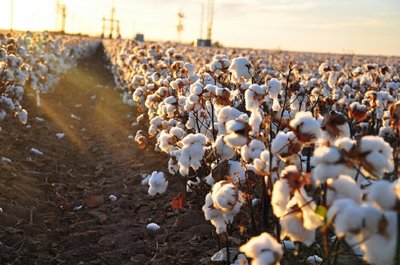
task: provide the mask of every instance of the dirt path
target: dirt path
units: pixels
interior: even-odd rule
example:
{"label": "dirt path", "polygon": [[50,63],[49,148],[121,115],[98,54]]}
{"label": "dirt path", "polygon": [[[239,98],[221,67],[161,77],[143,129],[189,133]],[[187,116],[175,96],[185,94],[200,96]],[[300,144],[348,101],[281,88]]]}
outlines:
{"label": "dirt path", "polygon": [[[167,193],[160,196],[150,197],[146,188],[140,185],[141,173],[150,173],[154,170],[165,170],[166,160],[160,155],[150,151],[139,150],[129,135],[134,135],[135,130],[131,125],[136,115],[130,107],[122,105],[119,95],[113,89],[112,77],[102,61],[102,48],[93,56],[80,63],[78,67],[69,71],[61,80],[54,93],[42,96],[41,107],[36,109],[33,96],[27,96],[27,107],[30,111],[29,129],[7,120],[0,135],[0,155],[11,159],[12,163],[0,162],[0,206],[4,211],[0,216],[0,264],[195,264],[208,264],[209,258],[215,251],[216,241],[212,234],[213,228],[205,222],[196,204],[189,201],[183,210],[171,209],[170,201],[181,189],[182,185],[172,178]],[[150,234],[145,225],[154,221],[162,227],[158,234]],[[44,155],[33,154],[30,148],[39,149]],[[64,139],[57,139],[56,133],[65,133]],[[117,201],[111,202],[108,195],[116,195]]]}

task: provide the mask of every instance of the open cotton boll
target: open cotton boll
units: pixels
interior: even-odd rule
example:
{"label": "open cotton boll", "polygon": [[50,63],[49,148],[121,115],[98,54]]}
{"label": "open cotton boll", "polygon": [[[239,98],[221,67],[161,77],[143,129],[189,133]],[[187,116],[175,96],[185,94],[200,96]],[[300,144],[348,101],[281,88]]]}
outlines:
{"label": "open cotton boll", "polygon": [[323,259],[320,257],[316,255],[311,256],[307,257],[306,262],[308,263],[306,264],[315,265],[321,264],[323,263]]}
{"label": "open cotton boll", "polygon": [[149,223],[146,228],[149,230],[153,231],[157,231],[161,228],[160,227],[158,224],[154,223]]}
{"label": "open cotton boll", "polygon": [[163,172],[160,172],[154,171],[151,175],[148,182],[149,187],[148,192],[149,194],[153,196],[157,194],[161,194],[165,192],[167,188],[168,184],[168,182],[165,177]]}
{"label": "open cotton boll", "polygon": [[250,127],[248,123],[249,119],[247,115],[248,114],[243,114],[234,120],[229,120],[226,124],[226,129],[228,133],[229,134],[224,137],[226,143],[233,148],[238,147],[240,147],[248,143],[248,132],[250,131]]}
{"label": "open cotton boll", "polygon": [[25,125],[27,123],[28,115],[27,111],[24,109],[23,109],[17,113],[18,120],[23,124]]}
{"label": "open cotton boll", "polygon": [[243,57],[238,57],[233,59],[230,66],[228,70],[232,73],[233,80],[236,82],[242,81],[240,80],[244,79],[249,79],[253,77],[254,75],[254,68],[253,66],[247,58]]}
{"label": "open cotton boll", "polygon": [[213,185],[211,194],[214,205],[215,208],[219,209],[224,212],[230,212],[239,200],[239,192],[235,186],[231,183],[227,181],[219,181]]}
{"label": "open cotton boll", "polygon": [[279,264],[280,259],[281,259],[283,254],[283,250],[281,244],[274,239],[270,234],[265,232],[257,236],[252,238],[245,244],[240,247],[240,251],[244,253],[248,257],[253,259],[251,264],[268,265],[272,265]]}
{"label": "open cotton boll", "polygon": [[259,108],[260,105],[262,100],[264,99],[265,91],[263,87],[255,84],[253,84],[249,86],[249,87],[245,92],[245,106],[247,111],[253,111]]}
{"label": "open cotton boll", "polygon": [[369,237],[366,241],[361,244],[361,249],[364,254],[363,259],[372,264],[381,265],[385,265],[394,264],[397,251],[397,241],[398,229],[400,229],[398,226],[398,222],[397,218],[399,218],[396,212],[391,211],[389,212],[385,212],[382,217],[385,225],[380,228],[380,233],[376,233]]}
{"label": "open cotton boll", "polygon": [[314,199],[307,195],[303,187],[294,192],[294,198],[296,198],[298,206],[301,209],[302,213],[303,225],[305,229],[309,229],[310,230],[315,229],[322,225],[322,219],[315,213],[316,205],[313,201],[313,200]]}
{"label": "open cotton boll", "polygon": [[189,168],[191,167],[196,171],[201,165],[201,161],[203,158],[205,151],[204,147],[207,142],[207,138],[201,134],[189,134],[182,139],[181,142],[183,146],[182,147],[180,155],[178,162],[179,166],[179,171],[181,175],[185,176],[189,174]]}
{"label": "open cotton boll", "polygon": [[373,182],[372,186],[369,189],[367,193],[367,201],[376,203],[376,204],[384,210],[396,210],[396,206],[400,205],[400,189],[399,191],[397,191],[399,194],[396,194],[395,185],[395,183],[391,183],[388,181],[384,180],[380,180],[380,181]]}
{"label": "open cotton boll", "polygon": [[388,173],[394,171],[393,148],[379,136],[365,136],[361,138],[359,146],[359,151],[362,156],[364,156],[366,169],[369,173],[371,173],[377,177],[382,178],[385,172]]}
{"label": "open cotton boll", "polygon": [[231,161],[228,161],[229,167],[229,171],[228,173],[229,175],[232,179],[234,183],[236,183],[244,181],[246,177],[245,173],[245,169],[242,167],[241,162],[229,160]]}
{"label": "open cotton boll", "polygon": [[253,135],[258,135],[260,131],[260,127],[263,119],[263,117],[260,111],[258,110],[254,110],[251,114],[250,118],[249,119],[249,124],[252,130],[251,133]]}
{"label": "open cotton boll", "polygon": [[348,198],[353,200],[356,202],[361,202],[362,192],[359,186],[352,177],[345,175],[340,175],[336,178],[329,178],[327,181],[327,192],[326,196],[328,205],[332,205],[334,201],[339,199]]}
{"label": "open cotton boll", "polygon": [[270,154],[268,150],[265,150],[260,153],[260,157],[255,159],[254,158],[253,164],[259,174],[264,175],[268,175],[268,174],[270,171]]}
{"label": "open cotton boll", "polygon": [[272,98],[276,100],[282,88],[282,85],[280,81],[275,78],[271,78],[273,79],[269,80],[268,85],[269,90],[268,91],[271,97]]}
{"label": "open cotton boll", "polygon": [[351,139],[347,137],[342,137],[344,138],[340,138],[334,142],[334,146],[335,146],[340,149],[340,150],[345,152],[348,153],[356,146],[356,141]]}
{"label": "open cotton boll", "polygon": [[321,131],[319,122],[312,116],[311,112],[297,112],[293,120],[290,121],[290,125],[291,129],[294,133],[299,141],[305,144],[307,144],[315,142],[321,135]]}
{"label": "open cotton boll", "polygon": [[222,214],[222,210],[214,208],[214,204],[211,193],[208,193],[205,198],[205,203],[203,207],[202,208],[203,213],[204,211],[205,220],[210,220],[213,225],[216,229],[217,234],[222,234],[220,233],[226,232],[226,224]]}
{"label": "open cotton boll", "polygon": [[358,203],[351,199],[340,199],[335,201],[328,211],[327,216],[328,220],[334,220],[335,230],[337,236],[342,238],[348,233],[355,235],[361,232],[364,225],[364,218],[365,214],[363,209]]}
{"label": "open cotton boll", "polygon": [[184,66],[184,67],[187,71],[189,75],[190,76],[195,74],[195,71],[196,69],[194,65],[189,63],[185,63]]}
{"label": "open cotton boll", "polygon": [[274,185],[271,199],[271,203],[273,210],[273,212],[275,216],[280,217],[284,215],[285,214],[287,205],[290,199],[291,188],[290,187],[287,181],[279,180],[277,180]]}
{"label": "open cotton boll", "polygon": [[319,183],[323,183],[329,178],[334,178],[342,174],[351,175],[352,171],[348,167],[343,158],[343,154],[338,149],[333,147],[322,146],[315,149],[313,159],[313,163],[315,166],[312,171],[312,175],[313,179]]}
{"label": "open cotton boll", "polygon": [[226,132],[226,130],[225,125],[227,121],[235,119],[242,115],[243,113],[235,108],[229,106],[225,106],[219,110],[217,114],[218,126],[218,130],[219,134],[225,134]]}
{"label": "open cotton boll", "polygon": [[218,156],[220,158],[224,160],[227,160],[231,158],[235,155],[235,153],[234,149],[227,145],[225,141],[224,140],[224,135],[219,135],[216,140],[214,144],[213,142],[213,147],[215,151],[215,152]]}
{"label": "open cotton boll", "polygon": [[259,158],[262,151],[263,151],[266,149],[265,145],[261,141],[254,139],[249,144],[242,147],[241,150],[241,156],[244,161],[248,162],[252,162],[255,158]]}
{"label": "open cotton boll", "polygon": [[168,169],[169,173],[174,175],[175,174],[178,172],[180,167],[178,163],[180,157],[181,151],[180,149],[176,150],[171,149],[169,154],[170,156],[170,158],[168,162]]}
{"label": "open cotton boll", "polygon": [[293,132],[284,132],[280,131],[272,141],[271,144],[271,152],[275,155],[279,155],[279,157],[283,159],[289,156],[295,155],[295,154],[299,153],[302,147],[302,145],[297,141],[296,137]]}
{"label": "open cotton boll", "polygon": [[311,230],[304,228],[302,221],[302,212],[295,212],[284,216],[280,218],[280,223],[282,230],[281,239],[284,239],[286,236],[290,238],[291,241],[299,241],[303,243],[308,246],[314,243],[315,239],[315,229],[311,229]]}

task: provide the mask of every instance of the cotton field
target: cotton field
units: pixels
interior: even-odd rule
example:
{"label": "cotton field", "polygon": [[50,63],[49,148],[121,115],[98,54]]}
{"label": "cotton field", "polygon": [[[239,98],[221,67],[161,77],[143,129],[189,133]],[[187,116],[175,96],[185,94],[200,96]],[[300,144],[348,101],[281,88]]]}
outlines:
{"label": "cotton field", "polygon": [[0,124],[1,128],[0,227],[0,264],[11,264],[102,264],[220,264],[243,265],[302,264],[400,264],[400,183],[399,179],[400,139],[400,57],[388,57],[308,53],[233,48],[197,47],[170,42],[139,42],[121,39],[105,39],[77,36],[27,32],[0,35]]}
{"label": "cotton field", "polygon": [[[338,252],[349,251],[371,264],[399,264],[400,257],[399,228],[400,183],[398,179],[399,168],[400,106],[399,96],[400,82],[400,59],[393,58],[275,52],[257,50],[192,48],[187,46],[162,43],[137,43],[133,41],[107,41],[103,42],[117,89],[122,93],[123,103],[138,109],[137,123],[143,127],[137,131],[135,140],[143,150],[153,149],[170,157],[164,173],[153,172],[149,180],[142,183],[149,186],[149,194],[153,196],[167,192],[166,186],[172,181],[184,182],[189,196],[201,197],[203,217],[214,226],[216,235],[226,248],[225,259],[230,264],[279,264],[281,259],[286,265],[291,254],[308,248],[303,261],[310,264],[332,263]],[[293,250],[286,248],[283,242],[294,242]],[[317,246],[323,251],[311,253]]]}

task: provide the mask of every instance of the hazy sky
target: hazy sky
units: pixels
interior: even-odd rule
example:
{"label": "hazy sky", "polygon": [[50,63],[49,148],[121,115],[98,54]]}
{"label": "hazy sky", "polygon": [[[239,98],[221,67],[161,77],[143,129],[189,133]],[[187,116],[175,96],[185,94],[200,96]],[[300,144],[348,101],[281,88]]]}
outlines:
{"label": "hazy sky", "polygon": [[[215,16],[213,34],[213,41],[217,40],[227,46],[291,50],[300,51],[339,52],[354,52],[360,54],[400,55],[400,0],[215,0]],[[115,0],[117,18],[121,19],[121,32],[124,37],[131,37],[137,32],[143,32],[146,39],[172,40],[177,38],[176,26],[178,22],[177,13],[181,8],[185,15],[182,40],[189,41],[199,37],[200,31],[201,5],[208,0]],[[67,20],[66,31],[71,32],[80,32],[94,34],[101,34],[101,17],[110,15],[112,0],[59,0],[67,5]],[[54,29],[56,18],[55,12],[56,0],[14,0],[14,29],[30,30]],[[10,0],[1,0],[0,28],[10,28]]]}

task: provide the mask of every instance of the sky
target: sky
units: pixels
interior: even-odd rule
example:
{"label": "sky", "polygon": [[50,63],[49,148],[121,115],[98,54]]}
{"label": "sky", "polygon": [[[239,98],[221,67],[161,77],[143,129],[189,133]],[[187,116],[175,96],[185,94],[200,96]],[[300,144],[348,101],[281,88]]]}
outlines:
{"label": "sky", "polygon": [[[400,0],[215,0],[214,25],[212,35],[214,41],[218,41],[225,46],[283,50],[384,55],[400,55]],[[67,6],[66,31],[74,33],[80,32],[98,36],[101,32],[102,16],[109,17],[114,1],[116,9],[116,17],[121,20],[121,32],[123,37],[128,38],[132,37],[138,32],[143,32],[147,40],[176,40],[178,36],[176,28],[178,21],[178,13],[181,9],[185,16],[183,21],[184,29],[180,39],[189,42],[200,37],[201,11],[203,5],[207,6],[208,0],[58,0]],[[54,30],[56,26],[56,0],[1,0],[2,13],[0,17],[0,29],[10,29],[10,3],[14,1],[14,29],[23,30]]]}

